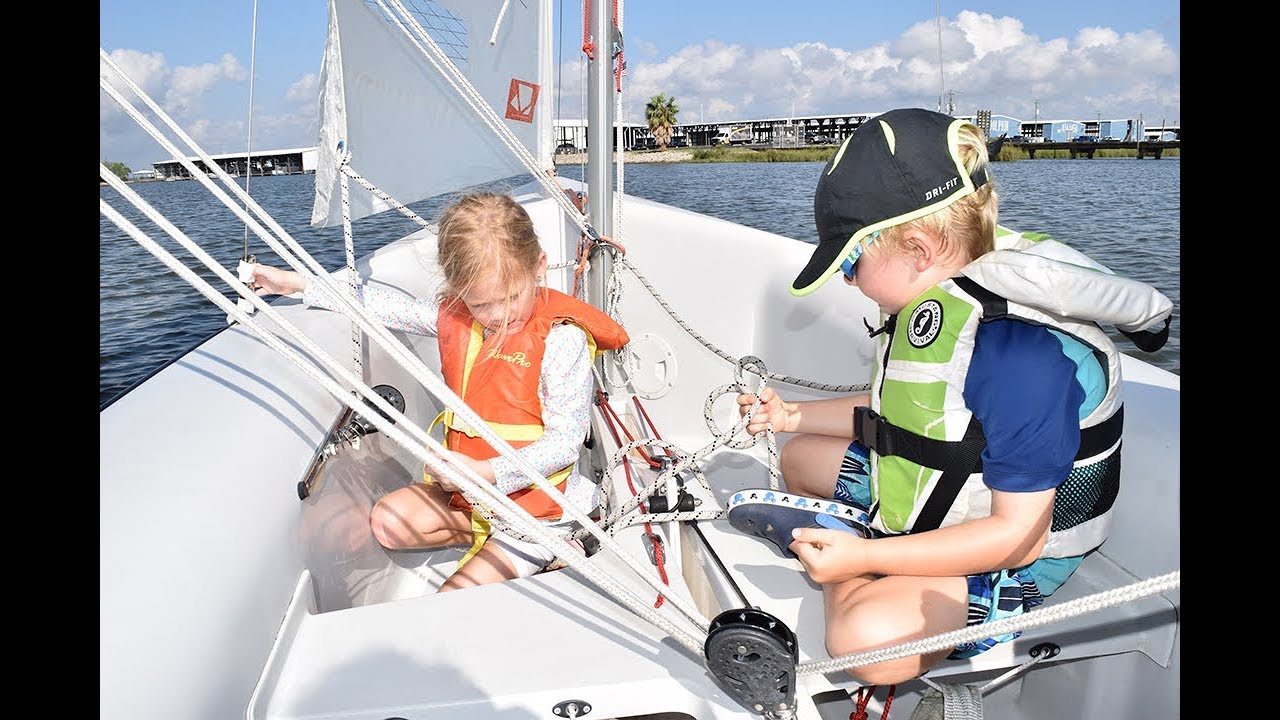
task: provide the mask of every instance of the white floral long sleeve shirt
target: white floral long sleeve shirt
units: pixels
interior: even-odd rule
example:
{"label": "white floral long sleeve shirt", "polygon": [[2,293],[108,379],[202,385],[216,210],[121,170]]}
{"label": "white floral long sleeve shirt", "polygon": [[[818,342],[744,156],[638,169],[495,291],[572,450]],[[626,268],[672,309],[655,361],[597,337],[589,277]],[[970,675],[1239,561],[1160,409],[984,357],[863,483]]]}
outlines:
{"label": "white floral long sleeve shirt", "polygon": [[[588,431],[594,386],[591,360],[584,330],[572,324],[561,324],[553,327],[547,337],[538,390],[542,406],[544,433],[541,438],[516,450],[516,454],[545,477],[577,461]],[[357,286],[363,306],[387,328],[436,337],[439,305],[434,299],[418,298],[384,286],[362,284]],[[508,495],[533,483],[510,458],[498,456],[491,460],[496,488]],[[575,469],[570,474],[564,495],[586,513],[596,506],[596,485]],[[332,309],[337,305],[313,282],[303,294],[303,302],[309,306]]]}

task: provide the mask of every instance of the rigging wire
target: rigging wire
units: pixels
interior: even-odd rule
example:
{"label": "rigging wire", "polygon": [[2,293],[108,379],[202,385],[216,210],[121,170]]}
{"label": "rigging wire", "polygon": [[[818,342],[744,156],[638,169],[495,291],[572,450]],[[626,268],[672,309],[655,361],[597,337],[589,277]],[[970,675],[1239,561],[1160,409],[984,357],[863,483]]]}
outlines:
{"label": "rigging wire", "polygon": [[[247,125],[246,162],[244,187],[246,195],[249,195],[249,185],[252,172],[252,137],[254,98],[254,90],[256,74],[256,47],[258,3],[254,0],[253,7],[253,20],[251,30],[251,56],[250,63]],[[249,228],[247,222],[244,227],[244,246],[242,258],[246,261],[250,261],[249,244]],[[245,208],[248,212],[248,205],[246,200]]]}
{"label": "rigging wire", "polygon": [[[564,36],[563,34],[564,14],[564,0],[559,0],[559,7],[558,14],[559,24],[557,34],[557,62],[554,76],[556,88],[556,110],[555,114],[556,122],[560,122],[562,118],[561,109],[561,103],[563,91],[562,73]],[[557,139],[557,146],[561,143],[563,139]]]}

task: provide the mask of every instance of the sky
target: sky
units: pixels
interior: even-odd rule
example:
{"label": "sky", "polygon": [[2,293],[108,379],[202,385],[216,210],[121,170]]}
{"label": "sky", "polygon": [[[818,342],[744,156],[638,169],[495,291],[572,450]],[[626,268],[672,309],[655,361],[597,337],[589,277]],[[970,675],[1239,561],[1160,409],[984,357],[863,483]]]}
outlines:
{"label": "sky", "polygon": [[[937,108],[940,95],[953,100],[956,114],[972,114],[981,109],[1023,120],[1143,118],[1147,125],[1180,123],[1180,3],[1170,0],[1074,0],[1069,3],[979,0],[634,0],[620,2],[627,73],[623,80],[622,121],[643,122],[644,103],[659,92],[675,99],[682,123],[848,113],[875,113],[898,107]],[[210,154],[315,146],[319,73],[326,31],[326,1],[315,0],[100,0],[100,46]],[[561,118],[579,118],[586,58],[582,52],[582,0],[552,0],[557,66],[564,81],[553,95]],[[133,123],[107,94],[100,92],[100,159],[144,170],[169,155]],[[252,124],[250,120],[250,68],[252,72]]]}

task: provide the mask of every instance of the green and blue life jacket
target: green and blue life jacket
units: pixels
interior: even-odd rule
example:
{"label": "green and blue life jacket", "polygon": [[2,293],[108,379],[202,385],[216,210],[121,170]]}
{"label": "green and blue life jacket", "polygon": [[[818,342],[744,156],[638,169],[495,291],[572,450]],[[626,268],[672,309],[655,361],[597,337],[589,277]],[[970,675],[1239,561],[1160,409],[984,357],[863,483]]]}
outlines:
{"label": "green and blue life jacket", "polygon": [[1105,377],[1105,393],[1095,408],[1080,420],[1081,440],[1071,473],[1056,492],[1051,531],[1040,557],[1077,556],[1100,545],[1110,530],[1112,506],[1119,490],[1122,413],[1120,354],[1101,326],[1114,326],[1143,350],[1154,351],[1166,342],[1173,303],[1149,285],[1118,276],[1081,253],[1042,234],[1021,234],[999,227],[995,249],[962,268],[960,274],[923,292],[893,317],[881,317],[885,330],[880,336],[870,407],[859,407],[854,416],[855,436],[871,449],[871,520],[874,530],[889,535],[920,532],[990,515],[991,492],[982,481],[981,456],[985,443],[981,427],[962,398],[980,322],[1011,318],[1056,330],[1085,345],[1099,361]]}

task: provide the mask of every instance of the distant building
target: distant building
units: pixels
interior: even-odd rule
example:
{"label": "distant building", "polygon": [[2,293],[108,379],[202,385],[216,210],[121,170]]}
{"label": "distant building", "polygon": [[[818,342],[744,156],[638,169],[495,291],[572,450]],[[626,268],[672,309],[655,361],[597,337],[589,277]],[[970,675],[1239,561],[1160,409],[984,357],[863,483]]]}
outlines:
{"label": "distant building", "polygon": [[1010,116],[994,114],[981,111],[975,115],[956,115],[955,117],[965,119],[985,130],[989,138],[996,138],[1003,134],[1007,137],[1011,137],[1021,134],[1023,123],[1019,120]]}
{"label": "distant building", "polygon": [[[223,170],[235,177],[247,174],[251,167],[253,176],[295,174],[315,172],[318,156],[317,147],[287,149],[255,151],[251,153],[227,153],[210,156]],[[156,173],[166,179],[191,177],[186,167],[176,160],[166,160],[152,163]],[[187,158],[199,168],[204,168],[204,162],[195,157]]]}
{"label": "distant building", "polygon": [[125,179],[130,181],[137,180],[153,180],[157,178],[157,172],[152,169],[144,169],[130,172]]}

